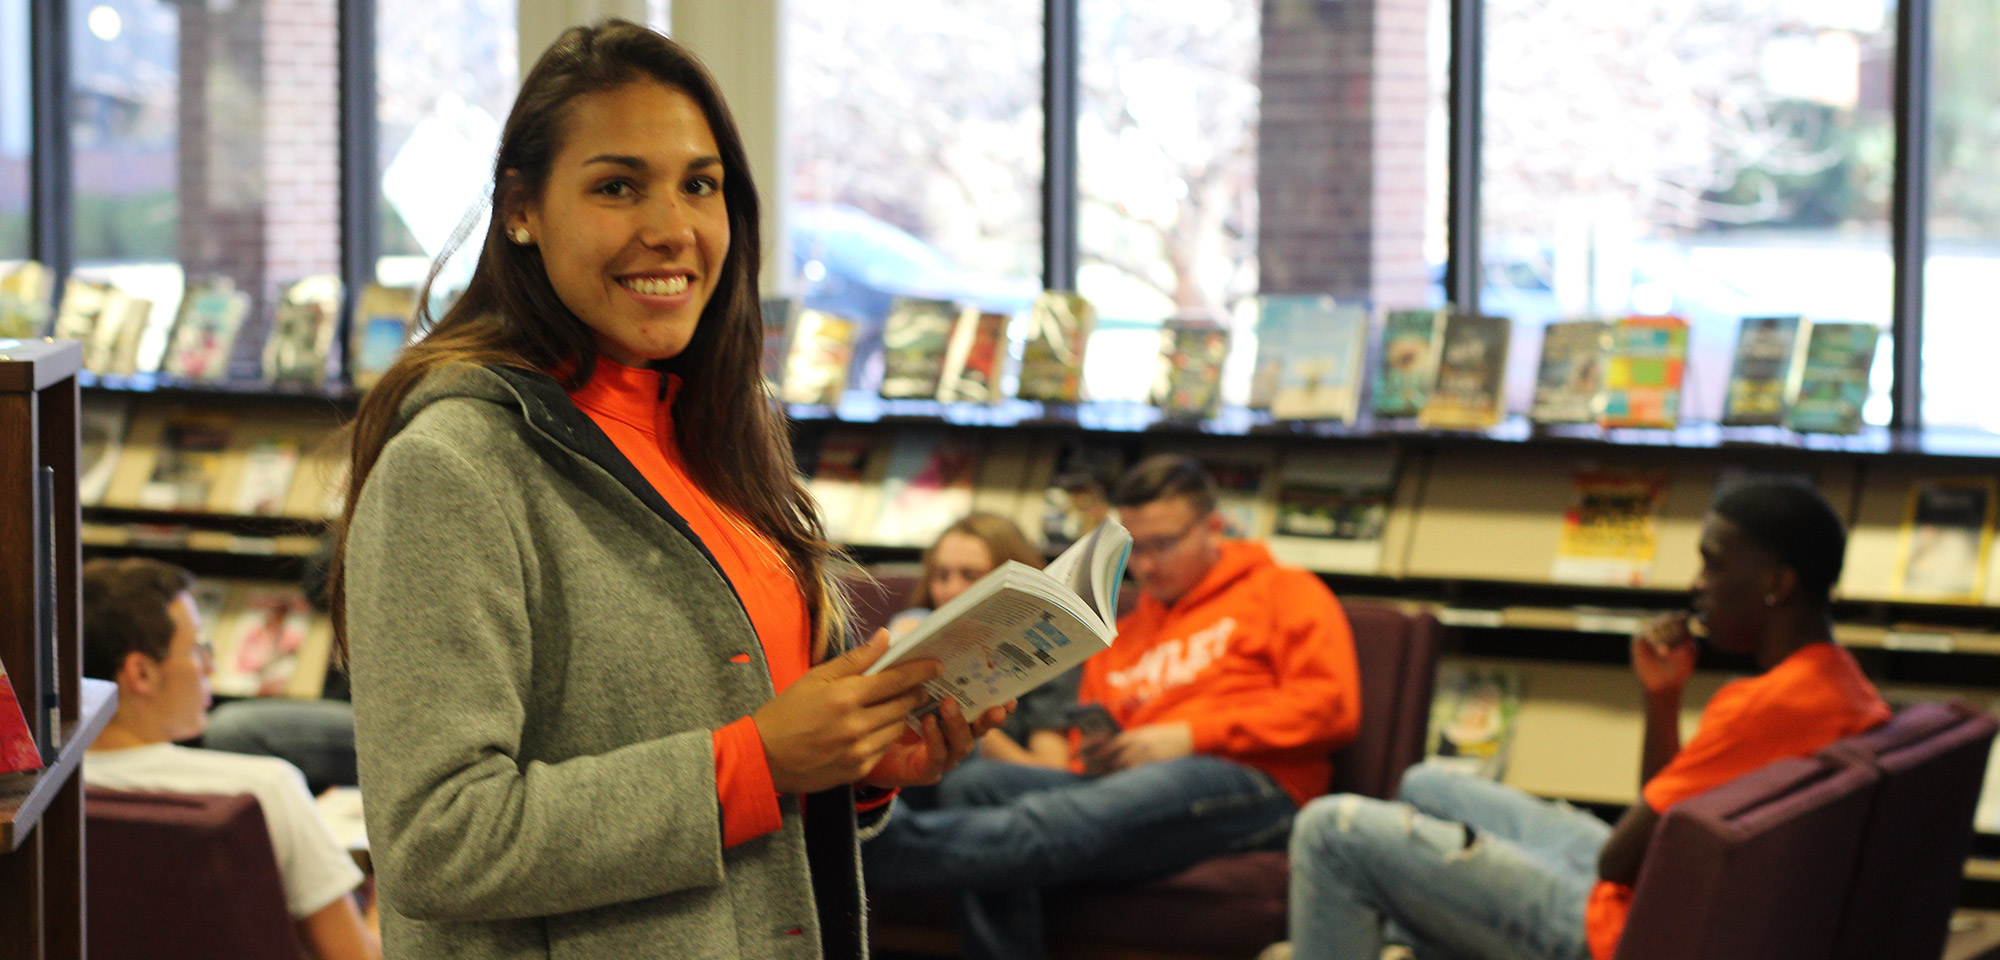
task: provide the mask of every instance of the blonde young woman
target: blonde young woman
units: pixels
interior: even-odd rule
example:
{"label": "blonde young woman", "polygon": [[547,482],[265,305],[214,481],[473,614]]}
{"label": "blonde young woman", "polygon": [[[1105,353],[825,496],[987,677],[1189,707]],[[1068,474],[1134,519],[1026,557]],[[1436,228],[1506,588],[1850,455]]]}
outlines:
{"label": "blonde young woman", "polygon": [[937,664],[918,663],[863,677],[886,636],[844,653],[845,614],[828,574],[839,558],[793,468],[782,422],[761,394],[758,205],[742,143],[713,79],[686,50],[642,26],[614,20],[564,33],[528,74],[504,128],[490,188],[495,210],[466,293],[367,395],[355,425],[351,484],[330,591],[352,667],[359,763],[389,958],[865,957],[857,840],[882,818],[896,786],[935,782],[1005,710],[971,724],[949,704],[917,734],[903,723]]}

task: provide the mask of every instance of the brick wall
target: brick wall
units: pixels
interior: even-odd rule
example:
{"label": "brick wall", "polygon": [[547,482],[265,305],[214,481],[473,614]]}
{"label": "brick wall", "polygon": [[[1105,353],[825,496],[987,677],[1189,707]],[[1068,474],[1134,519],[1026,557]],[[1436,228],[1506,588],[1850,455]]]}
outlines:
{"label": "brick wall", "polygon": [[1428,0],[1266,0],[1261,71],[1262,103],[1258,178],[1261,210],[1260,287],[1265,293],[1330,293],[1344,297],[1365,297],[1381,307],[1422,302],[1428,284],[1424,259],[1426,118],[1430,95],[1426,48]]}

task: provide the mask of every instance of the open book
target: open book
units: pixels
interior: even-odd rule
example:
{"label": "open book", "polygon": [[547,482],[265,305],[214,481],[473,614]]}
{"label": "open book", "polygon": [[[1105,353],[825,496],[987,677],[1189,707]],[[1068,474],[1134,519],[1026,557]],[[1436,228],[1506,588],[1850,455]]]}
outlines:
{"label": "open book", "polygon": [[1107,647],[1115,635],[1117,594],[1130,550],[1131,536],[1116,520],[1106,520],[1040,571],[1016,561],[1007,561],[935,611],[902,637],[866,672],[871,675],[911,659],[936,659],[945,667],[941,675],[926,685],[932,699],[912,715],[913,720],[934,709],[945,695],[957,700],[968,719],[1037,687]]}

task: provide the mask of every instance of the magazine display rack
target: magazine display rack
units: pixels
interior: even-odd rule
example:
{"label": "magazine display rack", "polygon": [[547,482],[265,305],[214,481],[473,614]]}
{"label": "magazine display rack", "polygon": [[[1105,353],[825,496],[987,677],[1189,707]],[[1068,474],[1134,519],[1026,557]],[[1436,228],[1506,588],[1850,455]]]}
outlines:
{"label": "magazine display rack", "polygon": [[0,598],[0,651],[38,743],[47,744],[43,770],[0,776],[0,939],[8,956],[31,960],[84,956],[83,802],[80,769],[83,752],[115,712],[116,685],[82,679],[77,485],[80,344],[60,341],[0,342],[0,504],[10,505],[0,515]]}

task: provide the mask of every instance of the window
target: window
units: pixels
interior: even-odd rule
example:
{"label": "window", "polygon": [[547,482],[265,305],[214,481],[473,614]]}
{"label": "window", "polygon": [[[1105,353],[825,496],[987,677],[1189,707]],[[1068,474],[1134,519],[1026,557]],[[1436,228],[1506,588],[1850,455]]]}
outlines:
{"label": "window", "polygon": [[0,264],[30,257],[31,232],[30,225],[31,156],[34,121],[31,94],[31,46],[28,0],[0,0]]}
{"label": "window", "polygon": [[270,0],[258,5],[225,5],[147,0],[69,4],[75,204],[73,241],[77,275],[108,281],[153,304],[155,338],[140,347],[141,365],[165,347],[161,312],[176,309],[185,285],[226,278],[251,297],[252,308],[236,341],[234,374],[251,378],[278,288],[308,276],[339,273],[339,161],[337,146],[336,0]]}
{"label": "window", "polygon": [[1085,389],[1093,399],[1144,400],[1152,381],[1152,364],[1132,361],[1159,351],[1158,323],[1171,317],[1231,322],[1258,287],[1257,179],[1262,5],[1252,0],[1081,0],[1078,73],[1079,291],[1097,307],[1100,327],[1086,354]]}
{"label": "window", "polygon": [[1990,359],[2000,348],[2000,325],[1992,320],[1991,280],[2000,266],[2000,111],[2000,70],[1991,53],[2000,43],[2000,7],[1987,0],[1935,0],[1930,168],[1929,257],[1925,272],[1923,341],[1923,418],[1926,425],[2000,431],[2000,406],[1993,402]]}
{"label": "window", "polygon": [[415,288],[423,283],[433,262],[469,215],[469,240],[438,281],[445,290],[464,285],[476,261],[484,230],[486,194],[502,127],[519,84],[516,4],[510,0],[437,0],[420,4],[378,5],[376,60],[379,230],[375,279],[384,285]]}
{"label": "window", "polygon": [[1525,410],[1531,394],[1543,323],[1567,315],[1676,314],[1692,326],[1683,419],[1712,420],[1720,416],[1738,324],[1744,316],[1802,314],[1815,319],[1872,322],[1885,329],[1868,421],[1886,423],[1892,276],[1888,215],[1893,177],[1894,5],[1878,1],[1725,0],[1701,5],[1672,0],[1602,3],[1579,0],[1487,0],[1484,69],[1481,310],[1513,317],[1516,331],[1509,373],[1510,409]]}
{"label": "window", "polygon": [[791,291],[803,306],[849,316],[862,324],[849,387],[871,391],[880,380],[880,324],[896,295],[950,299],[1011,312],[1024,312],[1042,286],[1040,194],[1043,168],[1041,0],[970,0],[945,4],[884,5],[862,0],[794,0],[784,9],[786,44],[782,115],[792,180],[764,186],[766,196],[788,204]]}

